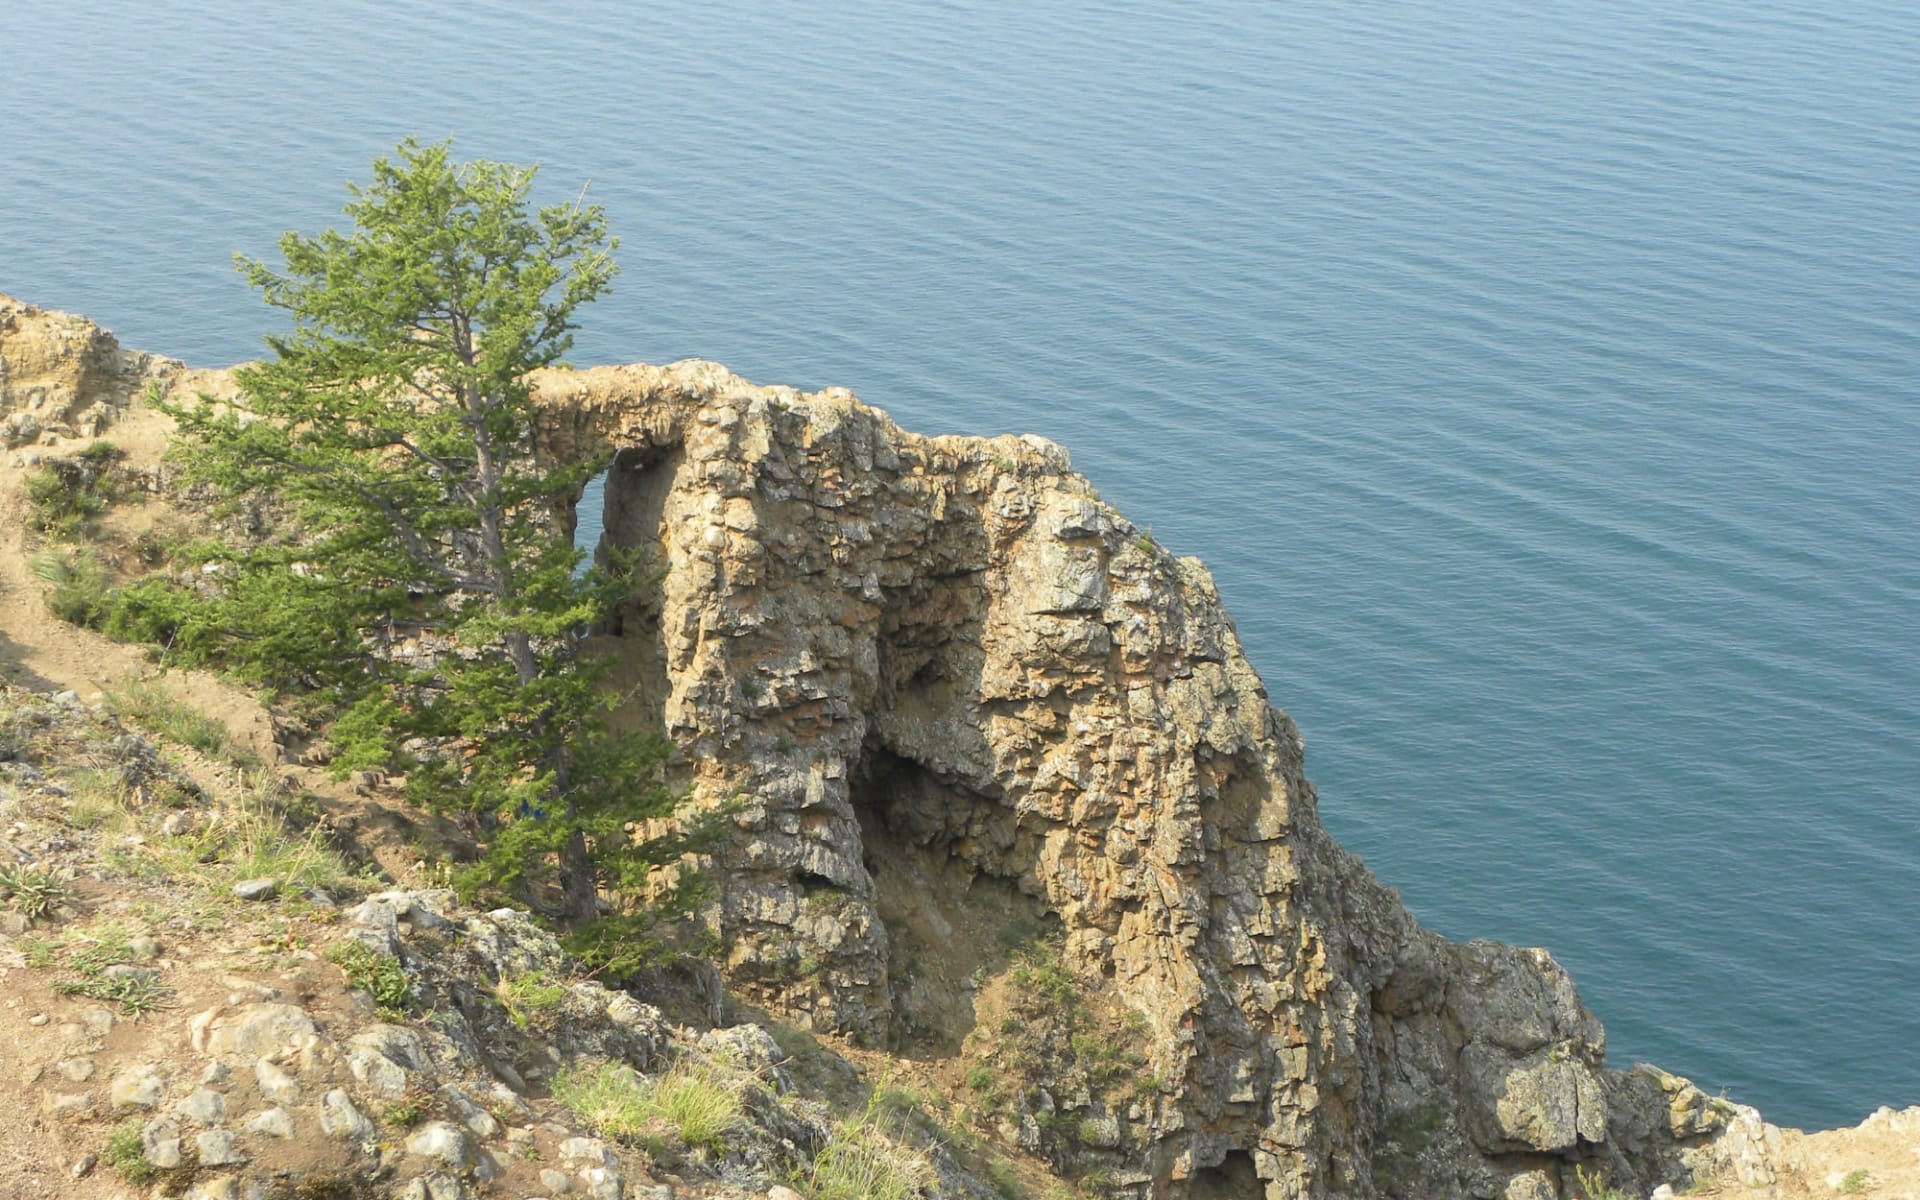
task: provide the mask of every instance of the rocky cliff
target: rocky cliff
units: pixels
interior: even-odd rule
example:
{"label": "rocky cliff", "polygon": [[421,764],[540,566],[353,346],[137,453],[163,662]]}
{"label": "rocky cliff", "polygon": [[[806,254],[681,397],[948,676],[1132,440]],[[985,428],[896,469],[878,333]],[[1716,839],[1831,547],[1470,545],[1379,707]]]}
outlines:
{"label": "rocky cliff", "polygon": [[[612,453],[606,485],[607,543],[650,555],[659,567],[607,632],[636,726],[665,724],[697,798],[734,807],[735,834],[714,859],[723,974],[738,1001],[948,1074],[1001,1134],[1114,1197],[1506,1197],[1515,1200],[1581,1195],[1576,1168],[1636,1193],[1710,1174],[1768,1184],[1778,1131],[1664,1071],[1605,1067],[1604,1031],[1547,952],[1433,936],[1321,828],[1298,729],[1266,694],[1202,563],[1174,557],[1100,499],[1057,446],[1035,437],[922,437],[844,393],[756,387],[708,362],[543,373],[541,452],[563,461]],[[52,404],[67,425],[91,402],[123,403],[138,377],[182,378],[170,364],[129,357],[45,313],[0,305],[1,401],[31,415]],[[62,440],[12,418],[14,442]],[[76,348],[54,363],[42,325]]]}
{"label": "rocky cliff", "polygon": [[1297,728],[1269,699],[1201,562],[1174,557],[1101,500],[1058,447],[1037,438],[918,437],[845,393],[755,387],[706,362],[554,374],[541,380],[548,452],[563,458],[615,451],[607,486],[607,538],[654,552],[666,569],[659,592],[637,597],[615,640],[641,696],[685,749],[698,791],[743,802],[737,838],[720,860],[727,974],[736,986],[814,1025],[930,1057],[964,1048],[996,950],[967,935],[972,908],[1056,926],[1067,969],[1086,996],[1138,1021],[1154,1088],[1122,1097],[1037,1086],[1019,1100],[1027,1115],[1065,1112],[1118,1136],[1050,1150],[1104,1166],[1128,1194],[1176,1197],[1559,1196],[1582,1163],[1629,1187],[1685,1177],[1737,1114],[1671,1075],[1604,1068],[1604,1031],[1546,951],[1439,939],[1322,830]]}

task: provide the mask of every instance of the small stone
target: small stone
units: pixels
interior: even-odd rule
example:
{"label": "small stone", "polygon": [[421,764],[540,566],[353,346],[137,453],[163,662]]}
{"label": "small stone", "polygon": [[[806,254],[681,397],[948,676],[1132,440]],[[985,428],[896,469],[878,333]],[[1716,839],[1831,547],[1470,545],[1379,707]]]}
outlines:
{"label": "small stone", "polygon": [[585,1184],[588,1195],[594,1200],[622,1200],[622,1177],[616,1169],[609,1167],[593,1167],[580,1171],[580,1177]]}
{"label": "small stone", "polygon": [[399,1200],[471,1200],[473,1194],[459,1178],[443,1172],[436,1171],[412,1181],[399,1195]]}
{"label": "small stone", "polygon": [[49,1023],[50,1019],[47,1014],[42,1013],[38,1013],[28,1019],[28,1024],[37,1027],[44,1026]]}
{"label": "small stone", "polygon": [[199,1082],[204,1086],[216,1087],[226,1085],[231,1079],[231,1069],[223,1062],[216,1060],[208,1065],[201,1075]]}
{"label": "small stone", "polygon": [[145,1127],[142,1132],[143,1155],[151,1165],[164,1169],[168,1169],[179,1166],[183,1158],[180,1138],[175,1127],[169,1122],[155,1121]]}
{"label": "small stone", "polygon": [[255,1064],[256,1078],[261,1095],[278,1104],[298,1104],[301,1099],[301,1090],[297,1082],[284,1070],[266,1059],[259,1059]]}
{"label": "small stone", "polygon": [[87,1010],[81,1015],[81,1022],[86,1032],[95,1037],[105,1036],[116,1025],[116,1018],[112,1012],[104,1008],[98,1007]]}
{"label": "small stone", "polygon": [[203,1126],[213,1126],[219,1124],[225,1114],[225,1098],[218,1092],[203,1087],[195,1090],[181,1103],[180,1111]]}
{"label": "small stone", "polygon": [[330,1136],[351,1140],[363,1140],[375,1132],[373,1124],[360,1113],[344,1090],[335,1088],[324,1095],[320,1119],[323,1132]]}
{"label": "small stone", "polygon": [[161,822],[160,829],[164,836],[175,837],[185,834],[191,827],[191,820],[186,813],[175,812],[167,815]]}
{"label": "small stone", "polygon": [[63,1093],[50,1091],[43,1094],[42,1109],[47,1115],[57,1118],[77,1117],[91,1113],[93,1102],[91,1093]]}
{"label": "small stone", "polygon": [[424,1069],[428,1064],[426,1051],[417,1034],[397,1026],[377,1025],[349,1039],[348,1067],[356,1079],[378,1093],[395,1098],[403,1096],[407,1088],[409,1072]]}
{"label": "small stone", "polygon": [[789,1188],[780,1185],[776,1185],[768,1191],[766,1200],[802,1200],[798,1193]]}
{"label": "small stone", "polygon": [[56,1068],[62,1076],[72,1082],[83,1083],[91,1079],[96,1071],[96,1064],[90,1058],[63,1059],[56,1064]]}
{"label": "small stone", "polygon": [[249,901],[259,901],[271,898],[277,892],[277,882],[270,878],[257,878],[239,882],[232,887],[231,892],[237,898]]}
{"label": "small stone", "polygon": [[98,1155],[89,1153],[76,1160],[70,1168],[70,1174],[73,1179],[82,1179],[89,1174],[98,1162]]}
{"label": "small stone", "polygon": [[571,1178],[567,1173],[551,1168],[544,1168],[538,1173],[543,1188],[554,1195],[563,1195],[571,1191]]}
{"label": "small stone", "polygon": [[467,1169],[475,1159],[471,1140],[465,1131],[447,1122],[431,1122],[407,1139],[406,1146],[410,1153],[457,1170]]}
{"label": "small stone", "polygon": [[220,1014],[220,1009],[216,1007],[202,1011],[188,1021],[189,1045],[195,1052],[203,1052],[206,1048],[208,1029]]}
{"label": "small stone", "polygon": [[127,946],[129,952],[137,961],[150,961],[159,957],[162,951],[161,945],[157,939],[147,935],[138,935],[129,939]]}
{"label": "small stone", "polygon": [[186,1200],[240,1200],[238,1180],[228,1177],[197,1183],[186,1195]]}
{"label": "small stone", "polygon": [[301,1007],[282,1003],[259,1003],[247,1005],[223,1017],[209,1018],[211,1024],[205,1040],[206,1051],[215,1055],[255,1059],[269,1056],[296,1044],[317,1031],[312,1019]]}
{"label": "small stone", "polygon": [[560,1153],[563,1161],[571,1163],[576,1162],[588,1162],[604,1165],[610,1165],[616,1161],[606,1143],[598,1139],[583,1137],[568,1137],[560,1144]]}
{"label": "small stone", "polygon": [[245,1125],[245,1132],[282,1139],[292,1139],[295,1135],[295,1127],[292,1117],[282,1108],[277,1107],[260,1112]]}
{"label": "small stone", "polygon": [[164,1083],[152,1067],[145,1067],[116,1076],[110,1087],[110,1102],[115,1109],[145,1108],[152,1109],[158,1105],[164,1093]]}
{"label": "small stone", "polygon": [[246,1161],[246,1155],[236,1148],[233,1134],[224,1130],[211,1130],[197,1135],[196,1144],[200,1164],[204,1166],[216,1166],[237,1165]]}

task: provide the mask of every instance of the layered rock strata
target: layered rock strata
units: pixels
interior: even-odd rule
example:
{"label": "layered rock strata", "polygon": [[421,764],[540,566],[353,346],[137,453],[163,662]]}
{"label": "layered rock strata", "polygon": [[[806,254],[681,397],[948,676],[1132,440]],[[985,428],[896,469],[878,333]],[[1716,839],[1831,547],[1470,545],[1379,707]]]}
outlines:
{"label": "layered rock strata", "polygon": [[974,992],[995,959],[955,934],[971,895],[1017,895],[1058,928],[1069,971],[1146,1022],[1155,1093],[1118,1109],[1087,1096],[1030,1096],[1025,1103],[1120,1128],[1108,1175],[1127,1194],[1161,1196],[1560,1196],[1581,1164],[1629,1187],[1682,1176],[1739,1112],[1656,1070],[1606,1070],[1603,1031],[1548,953],[1483,942],[1455,945],[1421,929],[1396,898],[1322,830],[1295,723],[1272,705],[1201,562],[1173,556],[1101,500],[1058,447],[1035,437],[918,437],[845,393],[754,387],[710,363],[550,374],[541,381],[547,451],[563,459],[614,451],[607,487],[608,542],[655,553],[665,570],[658,592],[636,597],[617,635],[643,704],[686,750],[698,794],[739,804],[738,837],[720,857],[720,915],[732,981],[819,1028],[936,1055],[966,1035]]}

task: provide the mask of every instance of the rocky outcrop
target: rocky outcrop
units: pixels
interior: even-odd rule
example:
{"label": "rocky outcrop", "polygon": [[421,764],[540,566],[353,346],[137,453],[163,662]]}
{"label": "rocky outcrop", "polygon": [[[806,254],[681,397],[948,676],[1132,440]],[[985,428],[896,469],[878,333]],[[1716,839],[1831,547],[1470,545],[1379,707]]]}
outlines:
{"label": "rocky outcrop", "polygon": [[113,335],[83,317],[39,308],[0,294],[0,445],[9,448],[46,438],[92,438],[109,426],[116,411],[125,407],[152,373],[173,366],[144,353],[122,350]]}
{"label": "rocky outcrop", "polygon": [[607,487],[608,542],[653,553],[666,571],[658,592],[636,597],[615,636],[644,703],[684,748],[696,792],[739,805],[737,838],[721,855],[719,919],[733,983],[812,1025],[919,1054],[950,1053],[964,1038],[995,952],[956,935],[977,895],[1058,928],[1066,966],[1085,993],[1137,1015],[1156,1088],[1121,1107],[1084,1095],[1027,1095],[1025,1107],[1119,1128],[1111,1149],[1089,1148],[1122,1194],[1162,1196],[1552,1196],[1565,1194],[1578,1163],[1631,1187],[1677,1178],[1731,1117],[1672,1075],[1604,1068],[1604,1032],[1548,953],[1487,943],[1452,944],[1419,928],[1396,898],[1322,831],[1295,724],[1271,704],[1202,563],[1173,556],[1099,498],[1058,447],[1037,438],[917,437],[844,393],[754,387],[707,362],[552,374],[542,380],[547,451],[564,460],[613,451]]}
{"label": "rocky outcrop", "polygon": [[1431,935],[1321,828],[1298,729],[1269,699],[1202,564],[1173,556],[1099,498],[1058,447],[1035,437],[919,437],[845,393],[755,387],[708,362],[543,373],[541,452],[564,462],[608,454],[607,549],[649,554],[657,566],[608,631],[636,728],[664,726],[682,749],[684,778],[702,802],[729,806],[736,832],[716,854],[714,920],[732,989],[802,1024],[928,1061],[981,1057],[1032,1032],[1064,1070],[1021,1079],[1000,1116],[1007,1134],[1120,1197],[1557,1197],[1577,1194],[1576,1167],[1638,1192],[1703,1171],[1759,1179],[1768,1169],[1768,1126],[1665,1072],[1606,1068],[1603,1029],[1547,952]]}

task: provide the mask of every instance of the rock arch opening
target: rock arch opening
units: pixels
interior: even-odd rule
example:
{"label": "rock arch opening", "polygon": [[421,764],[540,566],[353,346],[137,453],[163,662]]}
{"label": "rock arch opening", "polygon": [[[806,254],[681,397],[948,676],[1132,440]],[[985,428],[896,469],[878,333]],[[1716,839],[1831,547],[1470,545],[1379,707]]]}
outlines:
{"label": "rock arch opening", "polygon": [[627,448],[615,454],[605,471],[587,484],[582,495],[575,543],[585,549],[590,542],[595,559],[603,563],[620,554],[634,557],[633,589],[613,607],[599,635],[612,640],[616,663],[611,683],[628,697],[614,716],[616,723],[632,729],[661,729],[669,687],[665,651],[660,632],[661,599],[658,579],[664,563],[664,512],[684,455],[678,447]]}

